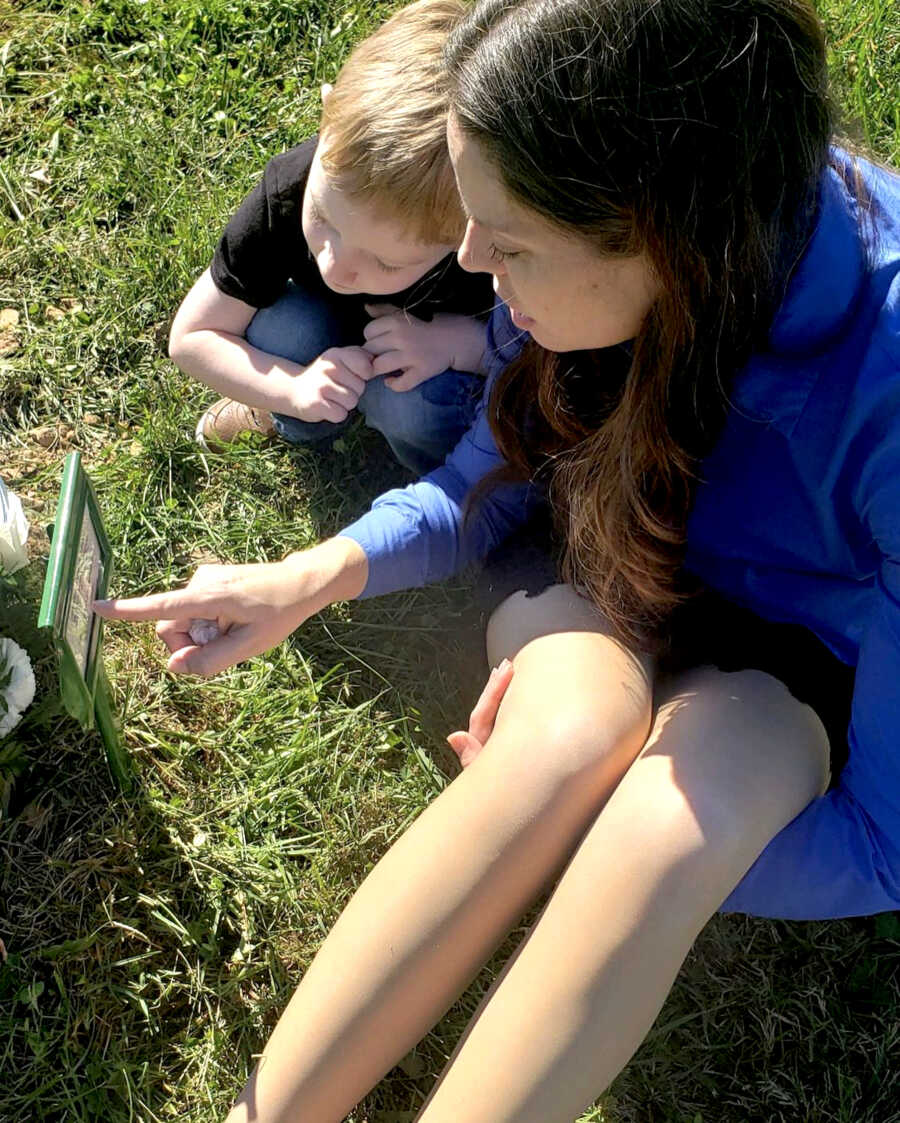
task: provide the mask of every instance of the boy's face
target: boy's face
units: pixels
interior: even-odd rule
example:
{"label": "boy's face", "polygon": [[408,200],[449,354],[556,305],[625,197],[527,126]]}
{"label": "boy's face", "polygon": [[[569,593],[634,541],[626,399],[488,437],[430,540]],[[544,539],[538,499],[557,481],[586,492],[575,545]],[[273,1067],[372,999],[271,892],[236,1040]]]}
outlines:
{"label": "boy's face", "polygon": [[310,170],[302,205],[302,225],[304,236],[326,284],[335,292],[386,295],[400,292],[416,282],[456,247],[449,245],[430,245],[415,241],[398,225],[379,216],[369,204],[349,198],[325,175],[317,151]]}

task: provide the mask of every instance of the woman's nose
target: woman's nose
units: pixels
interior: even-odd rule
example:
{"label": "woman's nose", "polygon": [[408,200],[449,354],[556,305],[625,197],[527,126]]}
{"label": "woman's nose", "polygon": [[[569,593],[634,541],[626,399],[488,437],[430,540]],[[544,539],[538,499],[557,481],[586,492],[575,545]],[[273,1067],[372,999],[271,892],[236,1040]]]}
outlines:
{"label": "woman's nose", "polygon": [[490,272],[496,275],[504,271],[491,257],[489,252],[490,240],[487,231],[474,220],[469,218],[463,240],[457,252],[458,259],[462,268],[471,272]]}

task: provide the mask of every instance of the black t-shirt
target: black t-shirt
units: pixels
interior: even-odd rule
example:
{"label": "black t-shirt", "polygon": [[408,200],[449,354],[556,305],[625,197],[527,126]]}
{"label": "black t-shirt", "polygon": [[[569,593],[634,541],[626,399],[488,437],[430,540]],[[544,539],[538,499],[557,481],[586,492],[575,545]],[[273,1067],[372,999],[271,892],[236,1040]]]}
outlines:
{"label": "black t-shirt", "polygon": [[220,291],[258,309],[272,305],[282,295],[289,280],[332,299],[355,303],[363,323],[368,319],[363,308],[364,303],[383,302],[394,304],[427,321],[436,311],[483,317],[488,316],[494,300],[490,275],[468,273],[460,268],[455,254],[450,254],[410,287],[391,295],[337,294],[326,287],[304,237],[301,222],[303,195],[318,140],[315,136],[270,160],[258,185],[251,190],[229,222],[217,246],[211,268],[212,279]]}

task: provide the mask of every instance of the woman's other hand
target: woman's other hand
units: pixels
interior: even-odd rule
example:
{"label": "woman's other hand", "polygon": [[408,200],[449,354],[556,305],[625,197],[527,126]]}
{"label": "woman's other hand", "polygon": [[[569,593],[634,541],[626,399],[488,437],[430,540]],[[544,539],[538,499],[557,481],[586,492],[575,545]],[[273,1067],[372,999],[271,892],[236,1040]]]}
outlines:
{"label": "woman's other hand", "polygon": [[[310,616],[335,601],[357,597],[366,585],[368,565],[364,552],[354,540],[337,537],[303,552],[291,554],[281,562],[240,565],[205,565],[198,568],[185,589],[128,599],[116,598],[95,602],[94,609],[103,618],[133,621],[158,620],[157,633],[171,652],[167,667],[172,672],[209,676],[276,646]],[[188,630],[197,619],[216,622],[220,634],[203,647],[195,643]]]}
{"label": "woman's other hand", "polygon": [[486,685],[470,715],[468,730],[453,732],[446,739],[457,755],[463,768],[467,767],[482,750],[492,732],[500,704],[513,676],[514,670],[513,662],[504,658],[498,667],[493,668]]}

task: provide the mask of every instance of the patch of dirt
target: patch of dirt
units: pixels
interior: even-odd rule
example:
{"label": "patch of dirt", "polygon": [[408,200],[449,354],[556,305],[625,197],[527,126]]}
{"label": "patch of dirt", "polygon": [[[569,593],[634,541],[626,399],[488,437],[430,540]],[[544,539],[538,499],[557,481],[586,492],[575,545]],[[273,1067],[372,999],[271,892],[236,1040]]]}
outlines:
{"label": "patch of dirt", "polygon": [[[44,444],[38,441],[33,433],[22,434],[27,443],[10,444],[3,448],[0,458],[4,482],[19,496],[31,528],[26,548],[30,559],[48,556],[50,543],[45,527],[54,518],[58,494],[58,479],[53,479],[53,468],[57,469],[55,477],[61,476],[63,458],[72,446],[70,441],[62,439]],[[47,477],[48,470],[51,474],[52,484]]]}

